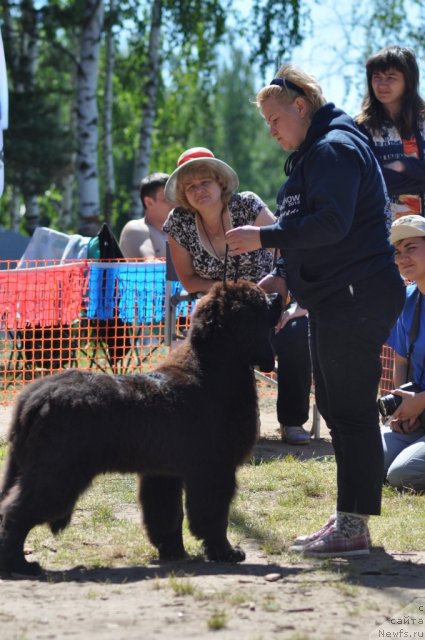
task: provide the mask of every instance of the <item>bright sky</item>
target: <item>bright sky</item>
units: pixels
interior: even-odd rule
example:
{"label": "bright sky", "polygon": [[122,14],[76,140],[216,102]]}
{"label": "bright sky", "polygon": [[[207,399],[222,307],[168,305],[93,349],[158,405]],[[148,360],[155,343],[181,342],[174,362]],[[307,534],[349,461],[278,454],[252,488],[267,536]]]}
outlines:
{"label": "bright sky", "polygon": [[[362,98],[366,86],[364,69],[365,55],[365,33],[359,26],[352,28],[351,10],[354,4],[358,6],[362,5],[360,13],[363,17],[370,7],[370,0],[303,0],[309,6],[310,26],[307,25],[307,35],[302,45],[294,49],[291,61],[297,64],[316,76],[328,101],[333,102],[353,116],[359,112]],[[409,6],[409,17],[414,25],[419,10],[411,0],[404,0]],[[250,12],[251,0],[237,0],[238,7],[245,13]],[[392,41],[382,41],[370,46],[372,52],[378,51],[381,47],[400,43]],[[425,78],[425,63],[418,57],[418,62],[421,69],[421,76]]]}
{"label": "bright sky", "polygon": [[324,0],[318,4],[312,1],[310,16],[312,24],[312,34],[306,37],[302,45],[294,50],[292,61],[315,75],[321,85],[327,100],[333,102],[353,116],[358,113],[363,92],[365,88],[365,78],[357,64],[357,60],[362,57],[361,44],[358,51],[347,45],[344,25],[348,22],[352,4],[352,0],[341,0],[337,3],[333,0]]}

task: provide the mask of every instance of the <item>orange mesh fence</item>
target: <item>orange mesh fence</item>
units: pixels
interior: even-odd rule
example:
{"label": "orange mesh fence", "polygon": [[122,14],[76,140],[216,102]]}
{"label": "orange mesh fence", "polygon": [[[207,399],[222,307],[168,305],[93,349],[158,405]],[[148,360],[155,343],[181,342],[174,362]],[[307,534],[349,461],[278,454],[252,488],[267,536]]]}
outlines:
{"label": "orange mesh fence", "polygon": [[[17,394],[25,383],[69,366],[113,373],[130,373],[151,369],[163,359],[169,350],[164,344],[165,294],[165,261],[65,261],[31,261],[29,268],[22,264],[16,269],[16,262],[0,262],[0,370],[2,385],[0,402],[13,402]],[[179,307],[179,333],[184,336],[190,310],[189,304],[182,303]]]}
{"label": "orange mesh fence", "polygon": [[393,349],[387,345],[384,345],[381,355],[382,371],[381,377],[380,394],[384,395],[394,388],[393,379],[394,353]]}
{"label": "orange mesh fence", "polygon": [[[12,403],[24,384],[38,378],[69,367],[114,373],[131,373],[151,370],[164,359],[170,349],[165,344],[166,261],[137,260],[133,261],[80,260],[76,261],[33,260],[27,265],[10,261],[0,261],[0,403]],[[188,329],[191,305],[185,301],[178,305],[175,333],[183,339]],[[276,375],[272,372],[258,381],[260,397],[276,398]],[[383,353],[383,368],[382,391],[392,387],[392,352],[386,347]],[[173,295],[180,285],[172,282]]]}

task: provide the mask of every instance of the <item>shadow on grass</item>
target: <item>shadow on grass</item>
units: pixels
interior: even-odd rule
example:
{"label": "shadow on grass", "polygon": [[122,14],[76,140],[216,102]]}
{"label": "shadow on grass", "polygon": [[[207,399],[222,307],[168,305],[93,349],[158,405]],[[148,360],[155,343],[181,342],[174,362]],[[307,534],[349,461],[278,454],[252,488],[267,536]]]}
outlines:
{"label": "shadow on grass", "polygon": [[425,591],[425,552],[388,553],[383,547],[371,547],[370,555],[337,560],[319,561],[322,568],[335,573],[349,584],[379,589],[392,588],[396,590],[407,588]]}
{"label": "shadow on grass", "polygon": [[284,442],[280,438],[274,437],[269,437],[265,438],[260,438],[255,445],[252,455],[252,459],[256,462],[263,460],[277,459],[282,459],[289,456],[304,460],[319,458],[326,456],[334,456],[333,446],[330,442],[324,439],[311,440],[309,444],[305,445],[290,445]]}
{"label": "shadow on grass", "polygon": [[271,573],[279,573],[283,579],[305,572],[305,568],[291,567],[283,567],[277,563],[273,564],[251,563],[247,562],[234,564],[209,562],[201,560],[197,556],[196,558],[172,562],[152,564],[145,566],[107,567],[87,568],[83,566],[77,566],[68,570],[57,571],[53,570],[44,570],[40,576],[25,576],[17,574],[3,574],[2,579],[19,580],[27,580],[52,583],[65,582],[79,582],[84,583],[89,582],[115,584],[131,583],[158,578],[166,578],[171,575],[178,577],[207,576],[234,576],[239,578],[264,577]]}
{"label": "shadow on grass", "polygon": [[395,597],[401,589],[413,589],[422,594],[425,588],[424,554],[410,553],[390,555],[381,547],[372,548],[370,556],[353,558],[326,560],[309,559],[300,557],[298,565],[294,559],[289,563],[249,563],[233,564],[204,562],[197,558],[163,564],[151,564],[144,566],[87,568],[79,566],[63,571],[46,570],[41,576],[33,577],[15,575],[11,576],[3,575],[3,579],[56,583],[64,582],[122,584],[146,581],[172,576],[181,577],[234,576],[241,581],[259,578],[264,579],[268,574],[275,573],[280,575],[280,580],[295,579],[299,576],[303,581],[319,573],[325,578],[325,574],[335,573],[340,581],[353,586],[360,586],[378,590],[393,589]]}

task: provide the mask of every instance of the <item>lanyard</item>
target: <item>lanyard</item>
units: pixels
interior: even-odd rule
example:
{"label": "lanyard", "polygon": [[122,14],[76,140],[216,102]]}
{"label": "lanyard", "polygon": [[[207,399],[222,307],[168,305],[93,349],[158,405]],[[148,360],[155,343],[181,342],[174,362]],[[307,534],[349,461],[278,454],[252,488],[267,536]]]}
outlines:
{"label": "lanyard", "polygon": [[409,333],[409,347],[407,355],[407,359],[406,382],[410,381],[409,380],[409,375],[411,364],[411,357],[413,353],[414,349],[414,345],[417,338],[419,332],[420,322],[420,315],[422,300],[422,294],[418,289],[418,294],[416,300],[414,313],[413,320]]}

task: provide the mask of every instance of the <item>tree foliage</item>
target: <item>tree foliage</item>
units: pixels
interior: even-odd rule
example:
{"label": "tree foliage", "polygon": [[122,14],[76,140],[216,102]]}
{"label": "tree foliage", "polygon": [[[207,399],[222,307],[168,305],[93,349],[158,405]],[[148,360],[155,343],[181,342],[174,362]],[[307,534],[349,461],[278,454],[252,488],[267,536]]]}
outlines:
{"label": "tree foliage", "polygon": [[289,57],[294,48],[302,42],[303,25],[306,18],[306,7],[307,3],[300,0],[253,0],[252,7],[253,18],[251,35],[255,44],[252,49],[251,60],[258,59],[263,72],[268,65],[278,66],[281,60]]}
{"label": "tree foliage", "polygon": [[[240,12],[235,0],[161,0],[161,36],[159,40],[157,85],[154,97],[149,99],[149,59],[148,55],[152,0],[121,0],[106,4],[99,73],[94,91],[98,106],[99,162],[103,168],[109,160],[113,160],[115,190],[111,220],[117,234],[130,214],[135,159],[140,149],[140,136],[146,106],[152,109],[153,117],[147,154],[143,159],[148,170],[173,171],[177,157],[184,148],[195,145],[207,146],[237,169],[242,189],[255,191],[272,207],[283,173],[284,154],[269,137],[265,125],[252,102],[261,79],[272,74],[282,61],[291,60],[308,27],[314,32],[314,24],[309,23],[309,11],[312,0],[251,0],[250,11]],[[71,219],[65,230],[75,231],[79,228],[77,187],[73,181],[78,144],[75,123],[76,76],[79,70],[78,46],[87,0],[16,1],[0,0],[1,24],[9,76],[10,100],[10,128],[5,132],[6,190],[0,204],[0,221],[9,225],[10,210],[16,210],[16,193],[25,203],[29,197],[37,197],[42,209],[43,224],[61,224],[60,208],[65,199],[64,185],[75,185]],[[346,25],[345,55],[340,56],[340,73],[342,77],[361,73],[366,55],[384,45],[397,42],[413,46],[419,57],[425,46],[425,0],[351,0],[349,20]],[[104,158],[104,76],[107,68],[106,33],[114,39],[113,99],[111,137],[113,158]],[[111,190],[100,177],[100,198]]]}

